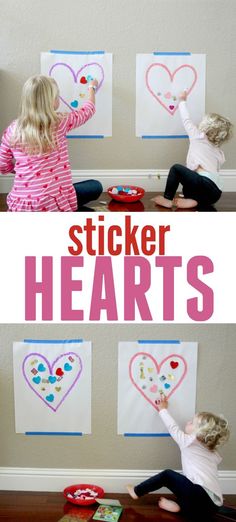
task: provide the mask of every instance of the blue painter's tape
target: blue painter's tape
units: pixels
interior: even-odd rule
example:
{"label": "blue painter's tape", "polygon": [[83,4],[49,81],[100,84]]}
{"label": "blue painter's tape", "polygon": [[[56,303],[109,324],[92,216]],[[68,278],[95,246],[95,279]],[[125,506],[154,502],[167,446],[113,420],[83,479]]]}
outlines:
{"label": "blue painter's tape", "polygon": [[100,54],[105,54],[105,51],[75,51],[57,50],[50,50],[50,53],[57,54],[62,54],[79,55],[93,55],[97,54],[102,55]]}
{"label": "blue painter's tape", "polygon": [[138,343],[141,344],[180,344],[180,340],[138,340]]}
{"label": "blue painter's tape", "polygon": [[74,343],[82,343],[83,341],[83,339],[65,340],[42,340],[28,339],[24,339],[23,343],[24,341],[25,343],[40,344],[59,344],[63,343],[67,344]]}
{"label": "blue painter's tape", "polygon": [[142,135],[141,138],[144,139],[187,139],[188,137],[188,135],[155,135]]}
{"label": "blue painter's tape", "polygon": [[25,432],[25,435],[34,436],[36,435],[41,436],[81,436],[84,434],[81,432]]}
{"label": "blue painter's tape", "polygon": [[186,56],[187,55],[191,55],[191,53],[189,52],[153,52],[154,55],[160,55],[175,56],[182,55]]}
{"label": "blue painter's tape", "polygon": [[152,434],[146,433],[124,433],[124,436],[127,437],[169,437],[172,436],[168,433],[156,433]]}
{"label": "blue painter's tape", "polygon": [[104,135],[67,135],[66,137],[69,139],[103,139],[104,137]]}

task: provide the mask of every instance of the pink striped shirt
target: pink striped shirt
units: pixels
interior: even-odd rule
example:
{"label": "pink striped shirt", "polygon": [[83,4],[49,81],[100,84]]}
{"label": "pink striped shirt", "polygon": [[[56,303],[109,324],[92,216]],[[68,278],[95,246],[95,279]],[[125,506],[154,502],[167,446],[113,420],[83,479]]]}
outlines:
{"label": "pink striped shirt", "polygon": [[66,135],[69,131],[82,125],[94,115],[95,111],[95,105],[90,101],[86,101],[80,109],[71,111],[70,113],[64,113],[56,131],[58,147],[49,153],[30,155],[19,147],[11,145],[11,138],[15,123],[14,121],[4,132],[0,148],[0,173],[5,174],[15,171],[14,185],[7,197],[7,203],[10,211],[21,211],[39,212],[43,211],[52,212],[63,212],[76,211],[78,207],[76,194],[72,182],[72,177],[70,165]]}

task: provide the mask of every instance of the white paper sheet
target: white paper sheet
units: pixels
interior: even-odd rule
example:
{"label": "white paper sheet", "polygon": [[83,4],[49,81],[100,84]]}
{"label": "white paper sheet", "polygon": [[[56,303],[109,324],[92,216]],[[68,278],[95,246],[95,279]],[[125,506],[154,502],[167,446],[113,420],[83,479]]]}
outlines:
{"label": "white paper sheet", "polygon": [[15,416],[16,433],[22,433],[34,432],[65,433],[72,432],[91,433],[91,342],[46,341],[44,342],[14,342],[13,347],[14,375]]}
{"label": "white paper sheet", "polygon": [[158,413],[158,403],[162,392],[169,400],[169,411],[181,425],[193,417],[195,413],[196,391],[197,359],[197,342],[192,342],[140,342],[119,342],[118,394],[118,434],[165,434],[167,431]]}
{"label": "white paper sheet", "polygon": [[188,90],[188,105],[191,117],[196,124],[200,122],[205,112],[205,54],[137,54],[136,59],[136,136],[141,137],[149,136],[170,138],[187,135],[181,121],[178,109],[178,96],[181,91]]}
{"label": "white paper sheet", "polygon": [[41,55],[41,73],[54,78],[59,86],[60,94],[60,102],[59,111],[63,112],[67,112],[74,109],[80,108],[88,97],[88,85],[89,79],[98,79],[98,86],[96,94],[96,113],[91,119],[82,126],[71,131],[68,135],[72,137],[81,136],[112,136],[112,54],[108,53],[100,54],[70,54],[64,53],[43,52]]}

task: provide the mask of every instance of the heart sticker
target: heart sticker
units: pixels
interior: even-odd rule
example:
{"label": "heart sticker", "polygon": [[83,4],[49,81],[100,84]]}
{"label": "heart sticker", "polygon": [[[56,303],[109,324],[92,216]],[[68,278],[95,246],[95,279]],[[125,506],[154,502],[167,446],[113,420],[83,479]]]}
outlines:
{"label": "heart sticker", "polygon": [[[141,352],[134,355],[131,359],[129,365],[129,375],[132,383],[139,392],[155,409],[159,411],[158,404],[163,393],[168,398],[179,388],[185,377],[187,372],[187,364],[184,358],[180,355],[171,354],[159,362],[151,355],[145,352]],[[174,374],[175,375],[169,373],[171,368]]]}
{"label": "heart sticker", "polygon": [[[81,67],[77,71],[72,68],[69,64],[62,62],[58,62],[51,67],[49,71],[49,76],[53,77],[58,84],[61,95],[59,96],[61,101],[65,106],[71,110],[74,108],[78,107],[78,102],[76,98],[81,96],[84,97],[87,90],[88,77],[97,78],[98,82],[97,91],[98,92],[102,85],[104,80],[104,72],[103,68],[100,64],[96,62],[92,62]],[[63,84],[66,82],[67,88],[67,93],[66,96],[63,92]],[[92,74],[88,74],[91,72],[92,70]],[[77,105],[74,103],[77,102]],[[77,91],[81,90],[81,92]]]}
{"label": "heart sticker", "polygon": [[80,83],[85,84],[87,83],[87,78],[86,80],[85,76],[82,76],[80,79]]}
{"label": "heart sticker", "polygon": [[[55,412],[65,400],[66,398],[72,391],[79,379],[82,371],[82,362],[79,356],[73,352],[68,352],[68,353],[61,355],[51,362],[44,356],[38,353],[29,354],[25,358],[22,365],[22,370],[25,381],[29,387],[44,403],[48,407]],[[34,365],[34,360],[36,356],[39,364]],[[66,369],[66,373],[63,372],[61,366]],[[41,382],[43,383],[43,387],[39,387]],[[39,373],[41,375],[35,375]]]}
{"label": "heart sticker", "polygon": [[[171,72],[167,66],[161,63],[153,63],[148,68],[146,72],[146,86],[150,93],[156,100],[167,112],[173,116],[178,108],[179,102],[173,92],[178,93],[186,88],[186,72],[190,73],[188,76],[189,80],[188,81],[189,85],[187,89],[188,96],[193,89],[197,80],[197,72],[193,66],[186,64],[182,65]],[[164,83],[167,90],[164,95],[159,91],[164,91],[160,87],[160,82]]]}
{"label": "heart sticker", "polygon": [[78,101],[77,100],[73,100],[70,104],[73,108],[77,108],[78,106]]}

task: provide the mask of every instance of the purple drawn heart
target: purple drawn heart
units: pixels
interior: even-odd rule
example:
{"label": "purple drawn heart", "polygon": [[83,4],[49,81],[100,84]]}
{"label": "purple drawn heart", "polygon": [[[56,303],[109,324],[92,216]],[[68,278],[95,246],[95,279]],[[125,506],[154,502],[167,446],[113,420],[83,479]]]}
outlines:
{"label": "purple drawn heart", "polygon": [[[57,410],[72,390],[79,379],[82,371],[82,362],[80,357],[76,353],[72,352],[69,352],[58,356],[51,364],[46,357],[41,354],[37,353],[31,353],[26,356],[22,364],[22,370],[25,380],[27,384],[31,389],[49,408],[56,412]],[[62,365],[65,363],[62,361],[70,356],[75,359],[78,369],[75,368],[75,374],[71,381],[71,378],[70,380],[71,372],[70,372],[63,376],[64,392],[58,404],[53,406],[47,402],[39,391],[38,392],[39,388],[37,384],[37,389],[33,386],[29,378],[29,375],[31,379],[32,363],[29,367],[27,372],[27,367],[28,358],[37,357],[37,359],[41,359],[46,367],[46,373],[48,369],[48,376],[57,375],[54,371],[55,366]],[[49,396],[49,392],[45,390],[45,396]]]}
{"label": "purple drawn heart", "polygon": [[[66,63],[62,62],[58,63],[54,64],[49,71],[49,76],[52,76],[52,72],[55,67],[62,66],[68,68],[72,75],[75,83],[78,83],[78,78],[81,72],[85,69],[92,66],[96,66],[100,69],[102,77],[97,87],[97,92],[98,92],[103,83],[104,79],[104,72],[103,68],[100,64],[95,62],[83,65],[76,73],[74,70],[71,66]],[[71,107],[62,96],[58,96],[64,104],[72,111],[73,110]]]}

